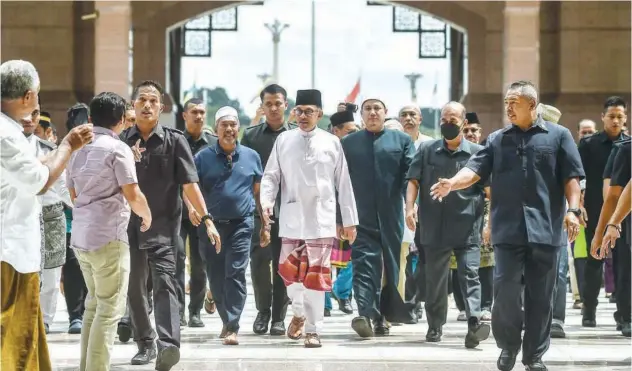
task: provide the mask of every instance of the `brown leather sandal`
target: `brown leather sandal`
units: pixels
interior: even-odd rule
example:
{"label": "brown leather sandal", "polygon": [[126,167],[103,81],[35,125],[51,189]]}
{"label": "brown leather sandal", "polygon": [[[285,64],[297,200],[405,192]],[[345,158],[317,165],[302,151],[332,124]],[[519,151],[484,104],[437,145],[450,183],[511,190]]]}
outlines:
{"label": "brown leather sandal", "polygon": [[305,336],[304,344],[305,348],[318,348],[322,347],[322,345],[318,334],[314,333],[307,333]]}
{"label": "brown leather sandal", "polygon": [[216,306],[215,302],[213,298],[209,298],[207,293],[207,295],[205,295],[204,304],[204,308],[207,313],[212,315],[213,314],[216,312]]}
{"label": "brown leather sandal", "polygon": [[220,339],[222,339],[226,338],[228,334],[228,330],[227,329],[225,326],[223,326],[219,336]]}
{"label": "brown leather sandal", "polygon": [[223,340],[223,345],[239,345],[239,340],[238,342],[237,334],[232,332],[228,332],[226,336]]}
{"label": "brown leather sandal", "polygon": [[303,335],[303,329],[305,321],[305,317],[298,317],[294,316],[291,322],[288,327],[287,331],[287,335],[290,339],[295,340],[296,340],[300,339]]}

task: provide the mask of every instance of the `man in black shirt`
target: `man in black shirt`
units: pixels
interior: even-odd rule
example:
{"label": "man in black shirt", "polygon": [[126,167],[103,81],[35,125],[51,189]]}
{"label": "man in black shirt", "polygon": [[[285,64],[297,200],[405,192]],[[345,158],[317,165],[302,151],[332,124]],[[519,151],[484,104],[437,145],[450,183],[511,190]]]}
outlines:
{"label": "man in black shirt", "polygon": [[[558,269],[558,257],[560,248],[576,238],[579,231],[580,180],[584,175],[578,151],[571,134],[565,127],[548,122],[536,115],[538,92],[530,82],[520,81],[512,83],[505,96],[505,108],[511,125],[492,133],[487,139],[486,146],[469,160],[466,166],[450,179],[441,178],[431,189],[432,195],[442,200],[453,190],[464,189],[482,180],[492,179],[491,227],[496,261],[494,276],[494,304],[492,316],[492,329],[498,346],[502,350],[496,366],[502,371],[512,370],[522,343],[522,362],[528,371],[547,370],[541,359],[549,346],[552,315],[552,300]],[[524,278],[524,300],[521,299]],[[524,315],[521,307],[524,302]],[[522,339],[523,322],[525,326]]]}
{"label": "man in black shirt", "polygon": [[[179,236],[182,207],[181,190],[194,206],[198,213],[203,216],[209,238],[220,244],[219,236],[208,213],[198,185],[198,177],[191,152],[182,132],[160,125],[158,121],[163,105],[164,92],[160,85],[153,81],[143,81],[134,89],[133,98],[137,119],[135,125],[121,133],[120,139],[131,147],[137,162],[136,168],[139,186],[147,198],[153,217],[152,228],[144,233],[139,233],[141,219],[133,213],[128,229],[130,247],[130,274],[128,295],[130,316],[135,340],[139,350],[130,363],[134,365],[145,365],[157,356],[156,371],[169,371],[180,359],[180,310],[176,290],[176,245],[181,241]],[[147,305],[147,278],[149,268],[153,279],[154,312],[157,332],[153,329],[149,317]],[[157,333],[158,353],[154,343]]]}
{"label": "man in black shirt", "polygon": [[[260,246],[261,233],[266,233],[265,229],[261,230],[261,220],[259,214],[255,213],[250,260],[251,276],[256,306],[258,313],[253,325],[253,331],[257,334],[266,334],[271,320],[270,334],[280,336],[285,335],[285,328],[284,321],[287,310],[288,300],[286,288],[282,278],[278,273],[279,260],[281,249],[281,240],[278,235],[279,227],[277,223],[272,224],[270,234],[270,244],[264,248]],[[286,90],[279,85],[273,84],[265,87],[260,96],[266,119],[265,123],[249,127],[244,131],[241,144],[254,150],[260,155],[262,166],[265,168],[276,139],[282,132],[296,128],[296,125],[285,123],[285,111],[288,106]],[[275,216],[279,216],[280,192],[274,211]],[[269,268],[272,262],[272,270]]]}
{"label": "man in black shirt", "polygon": [[[617,311],[614,316],[618,324],[618,328],[624,336],[628,337],[632,336],[631,319],[631,295],[630,278],[631,274],[630,237],[630,217],[626,218],[623,227],[607,224],[616,207],[617,202],[631,177],[631,144],[630,137],[616,144],[612,151],[613,160],[608,162],[612,162],[612,168],[606,167],[607,172],[611,171],[611,176],[605,199],[591,245],[591,257],[596,260],[602,260],[605,256],[606,250],[599,251],[606,228],[618,228],[624,234],[626,238],[619,238],[612,248],[614,253],[613,262],[617,268],[616,283],[617,296],[616,294]],[[610,175],[605,172],[604,177]]]}
{"label": "man in black shirt", "polygon": [[465,347],[472,348],[478,346],[479,342],[488,338],[490,331],[489,325],[480,322],[481,312],[481,288],[478,272],[480,261],[480,250],[485,202],[485,189],[489,190],[482,182],[465,189],[448,195],[443,203],[433,200],[429,193],[431,187],[438,179],[452,176],[465,165],[471,156],[484,148],[465,139],[462,132],[466,113],[462,103],[450,102],[441,110],[441,131],[443,138],[422,143],[416,154],[407,174],[408,184],[406,200],[406,223],[408,228],[412,230],[416,228],[415,202],[419,196],[419,217],[420,239],[426,257],[426,311],[429,328],[425,340],[433,343],[441,341],[443,324],[445,326],[448,307],[448,283],[450,258],[453,251],[456,256],[459,288],[463,297],[468,320],[468,332],[465,338]]}
{"label": "man in black shirt", "polygon": [[[613,146],[613,142],[623,138],[622,128],[626,121],[626,104],[620,97],[611,97],[606,100],[602,114],[602,121],[604,125],[604,130],[593,135],[585,137],[579,143],[579,151],[586,174],[586,187],[584,197],[584,205],[588,217],[585,233],[587,246],[589,246],[595,235],[595,231],[603,203],[603,171]],[[596,259],[589,254],[585,265],[583,281],[583,310],[582,327],[596,327],[595,315],[598,302],[598,296],[601,288],[603,272],[603,261]]]}
{"label": "man in black shirt", "polygon": [[[181,320],[182,324],[186,324],[184,312],[185,308],[185,262],[186,254],[185,249],[187,238],[189,242],[190,286],[189,316],[188,327],[205,327],[200,317],[200,313],[205,301],[205,294],[207,296],[205,264],[199,249],[199,240],[196,226],[190,221],[198,215],[188,202],[187,210],[183,210],[180,234],[181,241],[178,245],[176,265],[176,279],[178,283],[177,293],[180,304]],[[206,108],[202,99],[194,98],[185,102],[183,116],[185,123],[185,129],[184,136],[194,156],[203,149],[217,144],[217,137],[203,130],[206,120]],[[212,295],[209,301],[213,307]],[[201,221],[196,220],[196,225]]]}

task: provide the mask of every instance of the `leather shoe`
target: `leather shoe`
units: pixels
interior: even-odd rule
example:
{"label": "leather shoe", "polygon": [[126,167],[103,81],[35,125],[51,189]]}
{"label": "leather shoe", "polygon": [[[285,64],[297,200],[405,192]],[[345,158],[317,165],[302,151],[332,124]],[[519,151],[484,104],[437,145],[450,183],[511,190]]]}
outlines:
{"label": "leather shoe", "polygon": [[526,365],[525,366],[525,371],[547,371],[548,369],[541,360],[537,360],[535,361],[530,363]]}
{"label": "leather shoe", "polygon": [[262,335],[266,333],[267,333],[270,320],[270,312],[259,312],[257,315],[255,320],[253,324],[253,331],[255,334]]}
{"label": "leather shoe", "polygon": [[338,302],[339,306],[339,310],[346,314],[352,314],[353,312],[353,308],[351,304],[351,300],[347,299],[339,299]]}
{"label": "leather shoe", "polygon": [[170,371],[172,367],[178,363],[180,359],[180,353],[179,349],[175,346],[170,346],[161,350],[158,354],[156,362],[155,370],[160,371]]}
{"label": "leather shoe", "polygon": [[374,326],[374,332],[375,336],[387,336],[391,333],[387,325],[386,321],[384,317],[381,317],[379,320],[375,321]]}
{"label": "leather shoe", "polygon": [[148,364],[157,357],[156,347],[153,343],[147,344],[139,343],[139,349],[136,355],[132,358],[131,363],[133,365],[144,365]]}
{"label": "leather shoe", "polygon": [[440,342],[442,337],[442,329],[430,328],[429,328],[427,333],[426,336],[426,341],[429,342]]}
{"label": "leather shoe", "polygon": [[499,357],[497,361],[497,366],[498,370],[503,371],[510,371],[514,368],[516,360],[517,354],[518,352],[507,350],[502,350]]}
{"label": "leather shoe", "polygon": [[286,329],[283,321],[279,321],[275,322],[272,322],[272,324],[270,330],[270,335],[275,336],[284,336],[286,332]]}
{"label": "leather shoe", "polygon": [[205,327],[205,325],[203,321],[201,319],[199,314],[193,314],[189,316],[188,326],[192,328],[198,328]]}

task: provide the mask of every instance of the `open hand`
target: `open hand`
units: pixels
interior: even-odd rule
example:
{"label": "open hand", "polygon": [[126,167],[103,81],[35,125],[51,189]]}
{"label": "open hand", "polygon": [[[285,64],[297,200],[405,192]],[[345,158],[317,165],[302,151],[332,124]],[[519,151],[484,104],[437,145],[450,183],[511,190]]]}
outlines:
{"label": "open hand", "polygon": [[220,236],[215,226],[211,220],[206,220],[205,224],[206,226],[207,235],[211,243],[215,246],[216,252],[218,254],[220,253],[221,249],[221,241]]}
{"label": "open hand", "polygon": [[576,238],[579,233],[580,226],[580,222],[578,217],[573,213],[569,212],[565,214],[564,223],[564,228],[567,232],[568,236],[568,241],[573,242]]}
{"label": "open hand", "polygon": [[416,228],[416,213],[414,209],[412,210],[407,210],[405,218],[406,225],[408,229],[414,232]]}
{"label": "open hand", "polygon": [[451,191],[453,186],[451,179],[439,178],[437,183],[432,186],[430,190],[430,194],[434,201],[438,199],[440,203]]}
{"label": "open hand", "polygon": [[611,225],[606,227],[606,231],[602,240],[600,252],[599,257],[602,259],[606,257],[609,254],[610,250],[614,249],[616,241],[620,237],[620,233],[618,229]]}
{"label": "open hand", "polygon": [[199,226],[201,222],[201,217],[199,213],[193,208],[190,209],[188,213],[189,219],[194,226]]}

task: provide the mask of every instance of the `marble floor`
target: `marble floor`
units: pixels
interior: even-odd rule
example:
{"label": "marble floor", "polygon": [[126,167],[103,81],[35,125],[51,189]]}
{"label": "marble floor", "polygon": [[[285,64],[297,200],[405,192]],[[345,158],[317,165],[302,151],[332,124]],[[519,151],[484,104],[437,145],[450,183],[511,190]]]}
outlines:
{"label": "marble floor", "polygon": [[[450,308],[448,324],[444,328],[444,337],[441,343],[428,343],[424,341],[427,328],[425,320],[419,324],[391,327],[391,336],[369,340],[360,340],[350,328],[351,316],[333,309],[332,317],[326,318],[324,332],[322,336],[323,347],[319,349],[304,349],[301,342],[295,342],[285,337],[256,336],[252,332],[252,324],[256,315],[251,287],[249,287],[248,301],[242,320],[242,328],[239,346],[223,346],[218,338],[221,325],[218,315],[202,315],[207,327],[200,329],[182,328],[181,362],[172,370],[185,370],[204,371],[208,370],[255,371],[289,370],[300,371],[378,371],[387,370],[410,371],[432,370],[449,371],[453,370],[468,371],[496,370],[496,361],[499,351],[491,338],[476,349],[468,350],[463,346],[466,323],[456,321],[457,311]],[[630,339],[624,338],[616,331],[612,317],[615,305],[603,299],[599,306],[598,327],[593,329],[582,328],[579,310],[571,310],[571,299],[569,295],[566,327],[567,339],[553,339],[551,346],[544,359],[550,370],[570,371],[603,370],[613,371],[631,370],[632,347]],[[79,363],[79,335],[70,335],[66,333],[68,326],[65,302],[60,298],[54,324],[48,337],[48,341],[54,369],[66,371],[76,370]],[[132,366],[128,363],[137,350],[133,343],[123,344],[116,340],[112,357],[113,371],[128,370],[153,370],[155,366]],[[514,370],[524,369],[518,363]]]}

